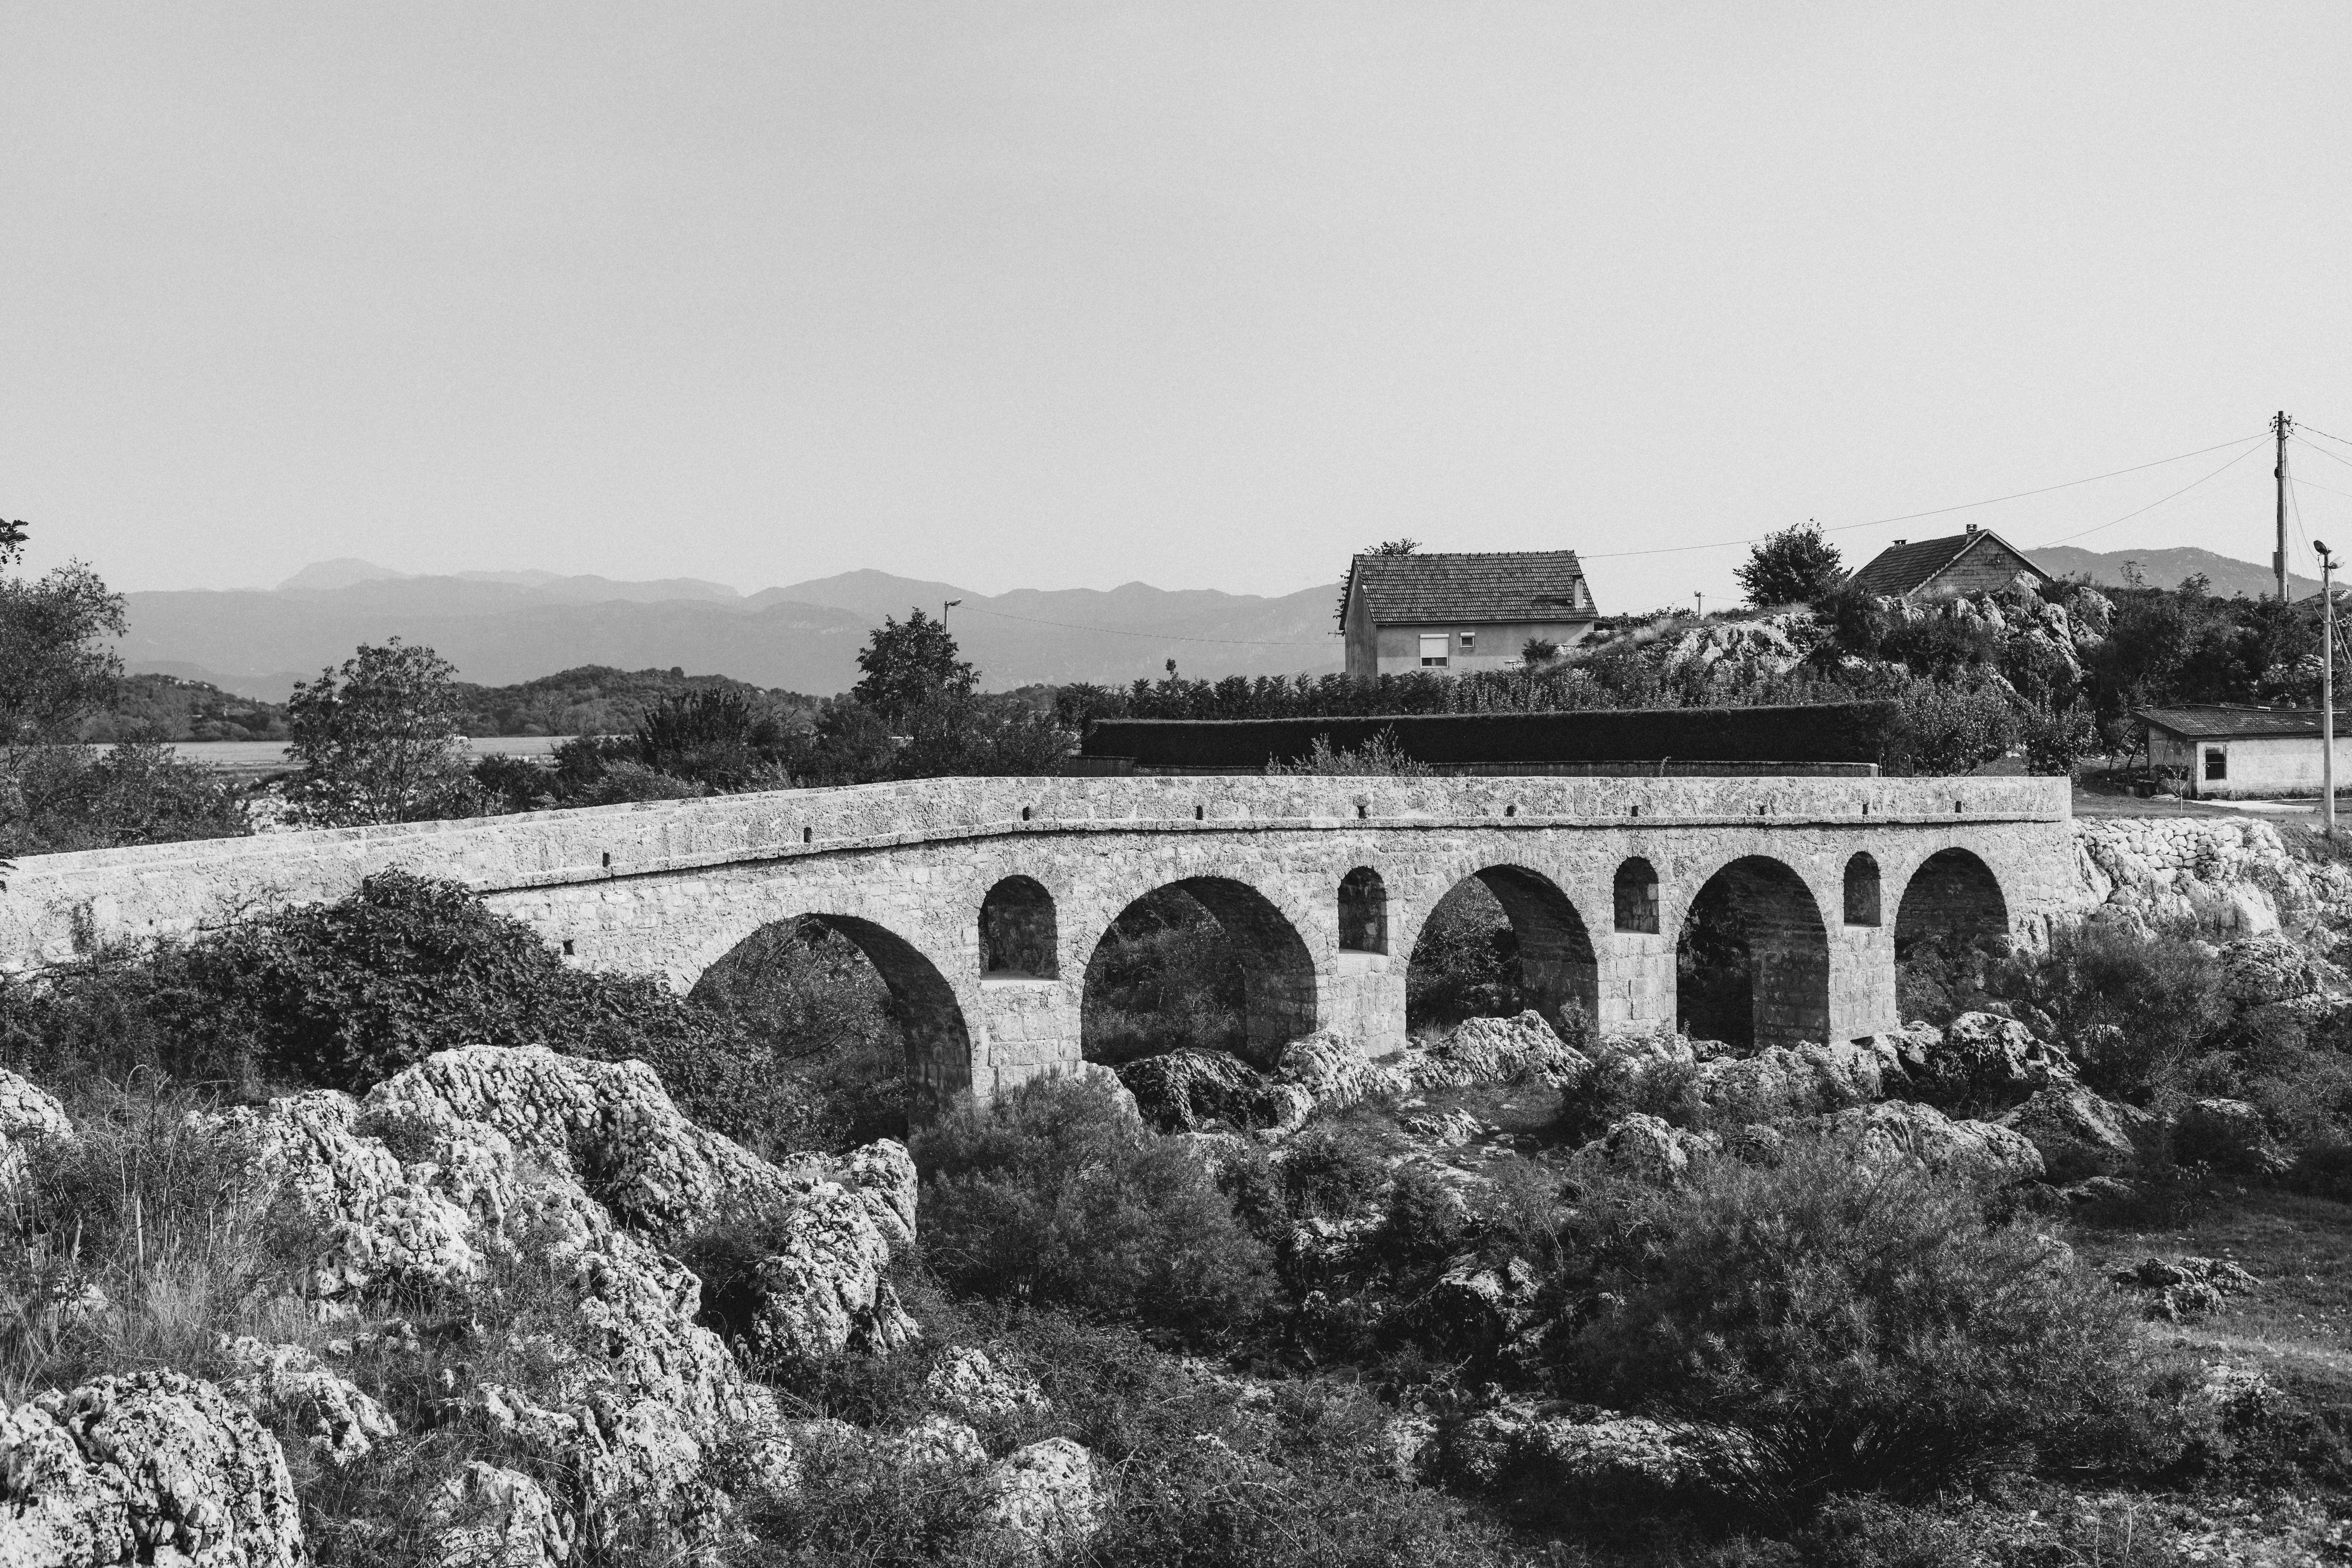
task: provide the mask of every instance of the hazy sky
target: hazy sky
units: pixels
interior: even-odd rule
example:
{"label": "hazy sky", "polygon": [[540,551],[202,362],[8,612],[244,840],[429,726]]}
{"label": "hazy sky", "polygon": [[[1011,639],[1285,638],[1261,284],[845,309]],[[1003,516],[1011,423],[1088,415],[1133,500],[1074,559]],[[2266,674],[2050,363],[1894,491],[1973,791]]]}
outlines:
{"label": "hazy sky", "polygon": [[[1402,533],[1436,547],[1624,552],[1741,537],[1810,516],[1838,524],[2041,486],[2256,434],[2278,406],[2352,438],[2352,6],[2287,5],[113,5],[12,3],[0,12],[0,514],[33,521],[41,564],[79,553],[123,588],[268,584],[316,559],[352,553],[417,572],[522,566],[764,585],[870,565],[980,589],[1152,583],[1276,594],[1337,578],[1351,549]],[[2029,502],[1842,535],[1850,555],[1979,520],[2028,546],[2098,525],[2211,471],[2227,451]],[[2271,481],[2260,454],[2185,497],[2081,542],[2095,548],[2189,543],[2267,559]],[[1728,591],[1738,550],[1593,560],[1604,608]],[[2352,467],[2307,457],[2305,531],[2352,532]]]}

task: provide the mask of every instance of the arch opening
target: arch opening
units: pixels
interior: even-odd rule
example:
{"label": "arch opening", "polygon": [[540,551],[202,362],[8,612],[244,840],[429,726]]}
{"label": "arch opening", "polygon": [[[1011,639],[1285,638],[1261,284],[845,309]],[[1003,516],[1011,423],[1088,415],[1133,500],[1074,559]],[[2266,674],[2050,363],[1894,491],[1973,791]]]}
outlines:
{"label": "arch opening", "polygon": [[747,937],[709,966],[689,992],[769,1047],[778,1070],[803,1082],[810,1091],[812,1123],[801,1135],[838,1148],[898,1136],[971,1083],[971,1047],[964,1016],[945,976],[915,946],[873,921],[848,916],[809,914],[772,922]]}
{"label": "arch opening", "polygon": [[1622,863],[1615,873],[1613,889],[1614,927],[1620,932],[1657,933],[1660,930],[1658,900],[1659,880],[1652,863],[1643,857],[1633,857]]}
{"label": "arch opening", "polygon": [[1677,939],[1677,1023],[1684,1033],[1744,1048],[1827,1040],[1829,1033],[1829,955],[1827,932],[1812,892],[1797,873],[1780,861],[1759,856],[1738,859],[1720,868],[1702,886],[1685,916]]}
{"label": "arch opening", "polygon": [[1058,978],[1057,919],[1054,897],[1041,883],[1025,875],[1003,878],[990,889],[982,903],[978,931],[982,973],[989,978]]}
{"label": "arch opening", "polygon": [[1449,1027],[1467,1017],[1511,1016],[1532,1007],[1566,1034],[1571,1011],[1590,1019],[1598,1010],[1598,963],[1587,929],[1567,896],[1547,878],[1523,868],[1500,865],[1481,869],[1455,885],[1433,906],[1415,942],[1407,972],[1407,1027],[1413,1032]]}
{"label": "arch opening", "polygon": [[1085,1059],[1114,1066],[1188,1047],[1228,1051],[1261,1067],[1270,1066],[1286,1043],[1314,1031],[1318,1022],[1318,984],[1312,955],[1288,919],[1258,890],[1231,879],[1202,876],[1166,884],[1132,901],[1106,929],[1088,960],[1081,995],[1081,1047]]}
{"label": "arch opening", "polygon": [[1849,859],[1843,873],[1843,923],[1848,926],[1876,927],[1882,923],[1882,892],[1880,869],[1874,857],[1867,852],[1858,852]]}
{"label": "arch opening", "polygon": [[1979,987],[1986,964],[2007,952],[2010,943],[2009,912],[1999,880],[1983,860],[1968,850],[1949,847],[1928,858],[1910,878],[1898,905],[1895,928],[1897,1008],[1903,1017],[1941,1020],[1964,1008],[1965,998]]}
{"label": "arch opening", "polygon": [[1384,954],[1388,952],[1387,896],[1383,880],[1371,868],[1359,867],[1349,871],[1339,884],[1338,894],[1338,919],[1340,951]]}

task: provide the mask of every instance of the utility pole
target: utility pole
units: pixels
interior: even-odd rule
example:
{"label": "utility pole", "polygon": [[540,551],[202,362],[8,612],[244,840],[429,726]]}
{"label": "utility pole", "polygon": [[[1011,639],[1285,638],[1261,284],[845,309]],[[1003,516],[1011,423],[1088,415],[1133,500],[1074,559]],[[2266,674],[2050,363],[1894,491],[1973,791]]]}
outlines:
{"label": "utility pole", "polygon": [[940,623],[943,629],[946,626],[948,617],[948,611],[959,605],[963,602],[960,598],[943,601]]}
{"label": "utility pole", "polygon": [[1697,614],[1699,618],[1704,619],[1704,591],[1694,594],[1697,604]]}
{"label": "utility pole", "polygon": [[2286,540],[2287,500],[2286,496],[2284,446],[2294,422],[2281,410],[2270,424],[2275,438],[2275,537],[2274,565],[2278,599],[2283,605],[2289,600]]}
{"label": "utility pole", "polygon": [[2314,549],[2320,562],[2322,574],[2322,645],[2323,661],[2321,718],[2323,794],[2323,835],[2333,840],[2335,830],[2335,811],[2333,671],[2335,661],[2333,571],[2336,563],[2324,541],[2314,541]]}

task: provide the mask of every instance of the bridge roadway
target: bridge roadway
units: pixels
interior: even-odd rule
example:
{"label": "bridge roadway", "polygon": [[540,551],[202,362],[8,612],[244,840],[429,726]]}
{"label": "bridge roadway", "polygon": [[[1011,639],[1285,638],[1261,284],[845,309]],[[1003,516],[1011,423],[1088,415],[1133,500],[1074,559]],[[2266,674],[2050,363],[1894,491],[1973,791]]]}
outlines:
{"label": "bridge roadway", "polygon": [[1895,943],[1935,933],[2004,933],[2031,942],[2077,900],[2068,784],[2062,779],[1287,777],[961,777],[26,858],[0,893],[0,971],[26,974],[109,943],[187,935],[248,913],[346,895],[369,873],[394,867],[467,884],[585,967],[660,973],[681,991],[751,961],[779,932],[812,919],[856,942],[889,984],[918,1071],[935,1089],[990,1091],[1079,1060],[1087,1040],[1085,977],[1097,942],[1120,912],[1158,889],[1181,889],[1236,938],[1251,1055],[1268,1060],[1285,1041],[1327,1025],[1360,1035],[1377,1051],[1403,1043],[1407,966],[1424,921],[1445,893],[1475,876],[1495,894],[1514,925],[1528,989],[1547,1010],[1579,1004],[1607,1027],[1672,1022],[1678,1014],[1677,944],[1696,906],[1737,915],[1751,957],[1745,967],[1702,945],[1681,1003],[1741,987],[1758,1042],[1852,1038],[1895,1025]]}

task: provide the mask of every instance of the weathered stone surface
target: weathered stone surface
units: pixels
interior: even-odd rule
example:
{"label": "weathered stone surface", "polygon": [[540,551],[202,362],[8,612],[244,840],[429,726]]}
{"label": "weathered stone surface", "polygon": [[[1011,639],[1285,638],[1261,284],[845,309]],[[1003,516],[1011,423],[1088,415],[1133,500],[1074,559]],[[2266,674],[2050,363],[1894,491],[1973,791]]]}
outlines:
{"label": "weathered stone surface", "polygon": [[1656,1116],[1636,1112],[1612,1124],[1606,1134],[1577,1151],[1578,1162],[1612,1173],[1657,1185],[1675,1185],[1688,1177],[1694,1159],[1714,1152],[1719,1142],[1711,1135],[1675,1128]]}
{"label": "weathered stone surface", "polygon": [[1050,1406],[1037,1381],[1020,1368],[1001,1363],[978,1348],[962,1347],[944,1352],[925,1379],[925,1391],[932,1400],[963,1421],[995,1420],[1024,1414],[1041,1414]]}
{"label": "weathered stone surface", "polygon": [[2116,1283],[2153,1292],[2145,1313],[2153,1321],[2182,1321],[2209,1315],[2222,1309],[2228,1298],[2254,1289],[2260,1282],[2235,1262],[2185,1255],[2172,1259],[2151,1258],[2111,1276]]}
{"label": "weathered stone surface", "polygon": [[2201,817],[2091,817],[2074,822],[2076,873],[2087,911],[2153,930],[2189,921],[2217,940],[2299,933],[2312,928],[2325,912],[2352,901],[2352,874],[2340,865],[2316,865],[2294,858],[2270,823],[2205,816]]}
{"label": "weathered stone surface", "polygon": [[1188,1047],[1131,1061],[1118,1068],[1120,1079],[1133,1094],[1141,1115],[1165,1131],[1195,1131],[1213,1121],[1243,1129],[1272,1125],[1277,1118],[1266,1081],[1254,1068],[1229,1053]]}
{"label": "weathered stone surface", "polygon": [[432,1532],[428,1561],[433,1568],[554,1568],[569,1560],[568,1521],[536,1481],[519,1472],[476,1460],[441,1485],[426,1515]]}
{"label": "weathered stone surface", "polygon": [[2110,1103],[2075,1083],[2061,1083],[2041,1088],[2023,1104],[1998,1118],[1998,1123],[2027,1138],[2040,1153],[2052,1181],[2067,1182],[2093,1175],[2114,1175],[2135,1168],[2140,1156],[2131,1131],[2154,1120],[2147,1113]]}
{"label": "weathered stone surface", "polygon": [[984,1518],[1041,1556],[1062,1556],[1081,1548],[1099,1529],[1107,1500],[1097,1488],[1092,1456],[1087,1449],[1068,1438],[1054,1437],[1020,1448],[990,1468]]}
{"label": "weathered stone surface", "polygon": [[567,1171],[623,1218],[661,1236],[679,1236],[736,1210],[785,1207],[811,1184],[806,1173],[787,1173],[680,1115],[651,1068],[640,1061],[603,1062],[562,1055],[541,1047],[465,1047],[437,1054],[377,1086],[365,1100],[370,1113],[407,1113],[430,1124],[449,1120],[496,1129],[521,1153]]}
{"label": "weathered stone surface", "polygon": [[2262,1115],[2256,1108],[2240,1100],[2214,1098],[2197,1100],[2182,1110],[2174,1127],[2173,1142],[2176,1157],[2184,1163],[2206,1163],[2223,1169],[2252,1173],[2268,1170],[2279,1162],[2271,1150]]}
{"label": "weathered stone surface", "polygon": [[0,1188],[13,1184],[22,1168],[24,1146],[45,1138],[69,1139],[74,1134],[68,1119],[56,1099],[26,1079],[0,1068]]}
{"label": "weathered stone surface", "polygon": [[1696,1080],[1699,1093],[1711,1109],[1759,1122],[1827,1111],[1877,1100],[1884,1090],[1884,1064],[1876,1050],[1855,1044],[1823,1046],[1808,1042],[1793,1047],[1769,1047],[1748,1057],[1715,1058],[1697,1065]]}
{"label": "weathered stone surface", "polygon": [[1368,1056],[1360,1038],[1328,1027],[1288,1043],[1277,1059],[1274,1076],[1305,1089],[1317,1104],[1336,1107],[1408,1092],[1412,1086],[1411,1076],[1393,1060],[1376,1062]]}
{"label": "weathered stone surface", "polygon": [[1596,1419],[1549,1414],[1525,1404],[1507,1403],[1481,1412],[1458,1425],[1444,1437],[1445,1468],[1465,1486],[1484,1490],[1514,1477],[1571,1493],[1620,1492],[1629,1489],[1672,1489],[1699,1478],[1705,1457],[1687,1438],[1652,1420],[1612,1415]]}
{"label": "weathered stone surface", "polygon": [[2301,943],[2277,933],[2240,939],[2221,946],[2220,955],[2225,993],[2234,1001],[2246,1005],[2299,1002],[2342,991],[2346,978],[2336,965],[2310,952]]}
{"label": "weathered stone surface", "polygon": [[2070,1083],[2074,1078],[2074,1066],[2065,1053],[2037,1039],[2026,1025],[1981,1011],[1962,1014],[1943,1029],[1939,1042],[1927,1048],[1921,1068],[1909,1074],[1912,1086],[1925,1096],[1945,1105],[1985,1105],[2019,1100],[2044,1085]]}
{"label": "weathered stone surface", "polygon": [[1857,1158],[1873,1163],[1910,1159],[1933,1174],[1954,1174],[2000,1183],[2040,1179],[2045,1172],[2040,1153],[2027,1139],[2011,1129],[1987,1122],[1952,1120],[1932,1107],[1906,1101],[1889,1101],[1872,1107],[1849,1109],[1824,1120],[1825,1135],[1848,1148]]}
{"label": "weathered stone surface", "polygon": [[239,1374],[220,1384],[221,1391],[274,1427],[292,1427],[326,1462],[341,1468],[368,1455],[376,1442],[397,1436],[397,1425],[373,1398],[346,1379],[323,1367],[308,1349],[295,1344],[268,1344],[247,1336],[223,1337],[221,1348]]}
{"label": "weathered stone surface", "polygon": [[787,1359],[814,1359],[855,1346],[877,1351],[897,1347],[917,1331],[885,1277],[892,1253],[888,1238],[874,1222],[873,1208],[835,1183],[823,1183],[788,1214],[778,1251],[762,1261],[755,1272],[761,1299],[751,1330],[752,1342],[766,1353]]}
{"label": "weathered stone surface", "polygon": [[1465,1110],[1457,1108],[1440,1111],[1416,1111],[1402,1115],[1398,1121],[1400,1130],[1417,1140],[1442,1146],[1457,1146],[1479,1137],[1485,1129],[1477,1118]]}
{"label": "weathered stone surface", "polygon": [[293,1486],[277,1440],[254,1416],[211,1384],[171,1371],[101,1378],[68,1393],[49,1393],[0,1419],[0,1563],[61,1568],[104,1568],[138,1563],[186,1563],[194,1568],[296,1568],[308,1561]]}

